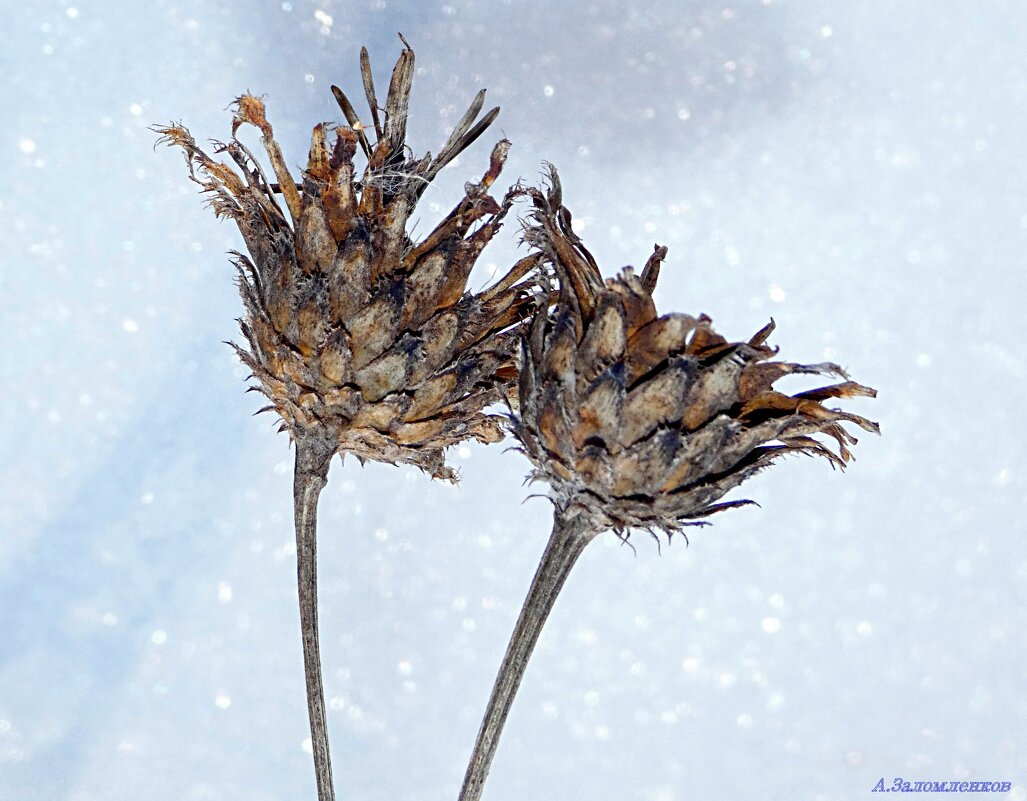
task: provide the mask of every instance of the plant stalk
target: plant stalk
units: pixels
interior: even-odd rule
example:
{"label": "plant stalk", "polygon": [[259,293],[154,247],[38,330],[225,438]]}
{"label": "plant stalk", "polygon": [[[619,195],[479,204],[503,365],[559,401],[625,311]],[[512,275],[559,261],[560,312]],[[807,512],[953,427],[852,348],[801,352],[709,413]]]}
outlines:
{"label": "plant stalk", "polygon": [[494,685],[469,763],[458,801],[479,801],[496,751],[501,733],[540,633],[571,570],[587,544],[594,538],[596,532],[586,526],[580,518],[569,518],[557,512],[552,533],[533,580],[516,624]]}
{"label": "plant stalk", "polygon": [[294,503],[297,561],[297,573],[306,693],[318,797],[318,801],[335,801],[326,719],[318,631],[317,567],[317,507],[320,494],[327,482],[328,467],[335,448],[322,438],[296,437],[296,457],[294,479]]}

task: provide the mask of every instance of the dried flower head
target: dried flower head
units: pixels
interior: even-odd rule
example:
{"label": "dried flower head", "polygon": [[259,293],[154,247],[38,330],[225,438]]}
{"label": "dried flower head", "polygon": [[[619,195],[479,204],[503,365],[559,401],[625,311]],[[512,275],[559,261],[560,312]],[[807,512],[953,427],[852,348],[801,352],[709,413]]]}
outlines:
{"label": "dried flower head", "polygon": [[[855,440],[840,424],[850,423],[876,433],[878,425],[854,414],[825,407],[821,402],[833,398],[876,395],[875,390],[847,381],[789,396],[773,389],[774,382],[789,374],[823,374],[847,378],[839,365],[767,361],[777,352],[766,345],[773,321],[746,342],[730,342],[715,332],[707,315],[657,314],[652,297],[666,248],[657,246],[639,277],[630,267],[604,283],[594,259],[571,228],[571,214],[562,204],[558,174],[552,169],[550,191],[529,190],[535,207],[526,225],[526,238],[554,269],[559,280],[559,300],[553,315],[538,314],[524,345],[520,389],[520,413],[515,418],[515,432],[534,465],[534,477],[548,482],[557,508],[586,518],[593,530],[641,528],[671,532],[715,512],[749,501],[717,502],[726,493],[782,455],[799,452],[823,457],[844,468]],[[822,433],[837,442],[837,453],[813,437]]]}
{"label": "dried flower head", "polygon": [[[479,254],[498,230],[517,192],[512,189],[500,203],[488,194],[506,159],[509,141],[498,142],[480,183],[467,183],[463,200],[422,240],[415,243],[407,232],[407,220],[432,179],[493,122],[497,107],[478,120],[486,93],[480,92],[437,156],[412,157],[406,144],[407,113],[414,66],[414,52],[406,46],[393,71],[382,120],[366,51],[361,54],[362,79],[370,108],[370,124],[362,124],[343,91],[332,88],[348,124],[333,128],[323,123],[314,127],[306,170],[298,184],[288,170],[261,100],[249,94],[236,99],[231,141],[214,145],[233,160],[237,170],[208,156],[180,124],[159,128],[163,141],[183,148],[192,177],[208,192],[215,213],[236,221],[250,255],[235,254],[246,317],[240,321],[248,347],[237,349],[293,438],[327,438],[338,452],[376,461],[414,464],[437,478],[455,479],[442,454],[446,447],[467,439],[493,443],[501,438],[498,418],[482,411],[502,398],[515,381],[516,326],[530,309],[535,258],[524,259],[481,295],[467,293],[467,280]],[[234,135],[244,123],[257,127],[277,181],[272,183],[252,153]],[[353,161],[359,147],[367,165],[359,177]]]}
{"label": "dried flower head", "polygon": [[[605,283],[595,261],[573,230],[570,212],[563,206],[558,173],[551,167],[549,190],[528,189],[534,208],[525,224],[525,238],[554,270],[560,286],[555,309],[540,308],[523,342],[518,411],[512,417],[514,432],[534,466],[533,478],[548,482],[555,509],[553,530],[531,585],[499,671],[465,775],[459,801],[479,801],[507,717],[536,642],[562,588],[583,549],[601,532],[611,528],[624,537],[632,527],[672,533],[715,512],[750,501],[718,502],[730,490],[783,454],[800,453],[823,456],[841,467],[852,457],[848,447],[856,441],[841,425],[844,422],[877,433],[878,425],[856,415],[824,407],[821,402],[835,397],[874,396],[876,391],[849,381],[789,396],[772,389],[778,378],[795,373],[845,375],[835,364],[804,365],[769,360],[776,352],[765,344],[774,327],[772,322],[746,342],[730,342],[713,331],[709,316],[657,315],[652,297],[666,249],[658,245],[638,277],[629,267]],[[837,442],[837,454],[814,436],[823,434]]]}

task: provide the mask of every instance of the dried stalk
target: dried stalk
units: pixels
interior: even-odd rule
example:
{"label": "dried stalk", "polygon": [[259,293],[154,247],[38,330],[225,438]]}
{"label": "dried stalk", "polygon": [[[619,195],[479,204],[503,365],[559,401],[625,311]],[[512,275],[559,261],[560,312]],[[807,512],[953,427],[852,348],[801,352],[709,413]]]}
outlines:
{"label": "dried stalk", "polygon": [[326,484],[330,460],[335,451],[334,443],[321,438],[309,435],[297,439],[294,481],[294,502],[298,588],[307,704],[318,795],[318,801],[331,801],[335,800],[326,718],[319,644],[317,581],[317,507],[320,494]]}
{"label": "dried stalk", "polygon": [[595,534],[581,518],[557,513],[552,533],[527,595],[497,676],[462,785],[459,801],[478,801],[481,796],[505,723],[529,661],[544,625],[571,570],[587,544],[594,538]]}

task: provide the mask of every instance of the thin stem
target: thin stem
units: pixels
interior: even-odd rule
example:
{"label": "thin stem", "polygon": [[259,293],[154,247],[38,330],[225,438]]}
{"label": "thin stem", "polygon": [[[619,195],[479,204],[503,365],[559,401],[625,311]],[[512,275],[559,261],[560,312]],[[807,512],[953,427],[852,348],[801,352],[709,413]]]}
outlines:
{"label": "thin stem", "polygon": [[326,483],[329,464],[334,449],[327,443],[319,439],[297,437],[296,442],[296,459],[294,479],[294,502],[297,557],[297,574],[307,702],[318,795],[318,801],[331,801],[335,799],[330,758],[319,647],[317,596],[317,546],[316,539],[318,498]]}
{"label": "thin stem", "polygon": [[546,620],[574,564],[595,533],[576,518],[568,519],[557,513],[552,533],[526,598],[495,682],[464,779],[458,801],[479,801],[498,745],[498,741],[530,658]]}

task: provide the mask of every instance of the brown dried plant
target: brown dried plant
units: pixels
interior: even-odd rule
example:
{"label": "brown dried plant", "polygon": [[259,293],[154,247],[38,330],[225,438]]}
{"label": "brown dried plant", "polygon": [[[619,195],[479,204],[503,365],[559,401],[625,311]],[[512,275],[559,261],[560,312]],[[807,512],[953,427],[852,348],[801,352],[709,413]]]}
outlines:
{"label": "brown dried plant", "polygon": [[[207,192],[215,214],[235,221],[250,255],[234,254],[245,315],[239,322],[247,345],[236,349],[296,447],[294,498],[300,608],[307,693],[318,794],[321,801],[334,798],[322,686],[317,624],[316,507],[333,455],[351,454],[361,460],[411,464],[440,479],[457,479],[443,458],[446,447],[470,439],[490,444],[501,439],[500,418],[486,410],[515,390],[519,326],[535,304],[537,254],[521,260],[496,283],[479,295],[467,292],[467,280],[479,254],[499,229],[519,190],[511,190],[500,202],[488,194],[504,164],[510,144],[504,139],[494,146],[488,168],[479,182],[466,184],[463,200],[423,239],[415,242],[407,232],[408,217],[435,176],[484,132],[500,111],[496,107],[480,118],[485,92],[479,92],[437,156],[413,157],[405,141],[415,55],[406,42],[393,71],[383,110],[379,108],[366,48],[361,50],[361,71],[371,119],[362,122],[343,91],[331,87],[348,124],[335,127],[322,123],[314,127],[307,165],[298,183],[289,171],[260,99],[248,94],[237,98],[230,141],[215,143],[215,153],[227,154],[235,168],[208,156],[181,124],[157,128],[164,142],[183,148],[191,176]],[[277,181],[271,182],[257,159],[235,135],[243,124],[256,127]],[[367,161],[359,177],[354,160],[358,147]]]}
{"label": "brown dried plant", "polygon": [[[841,425],[846,422],[878,434],[878,425],[862,417],[825,407],[821,402],[833,398],[876,396],[875,390],[847,381],[789,396],[773,389],[774,382],[789,374],[824,374],[847,378],[836,364],[803,365],[771,360],[776,351],[765,344],[774,327],[773,321],[746,342],[730,342],[712,330],[710,317],[656,313],[652,295],[667,248],[657,246],[639,277],[629,268],[604,283],[596,262],[573,231],[556,170],[551,168],[549,192],[528,189],[535,208],[525,225],[525,238],[554,270],[560,286],[555,312],[542,306],[523,342],[518,412],[512,416],[512,429],[533,465],[532,478],[547,482],[554,507],[554,526],[499,671],[460,794],[461,801],[479,800],[504,724],[537,639],[563,585],[584,547],[603,531],[612,530],[625,538],[631,528],[671,534],[722,510],[752,502],[744,500],[718,502],[730,490],[783,455],[798,453],[821,456],[844,468],[855,440]],[[836,441],[837,453],[815,438],[818,433]]]}

